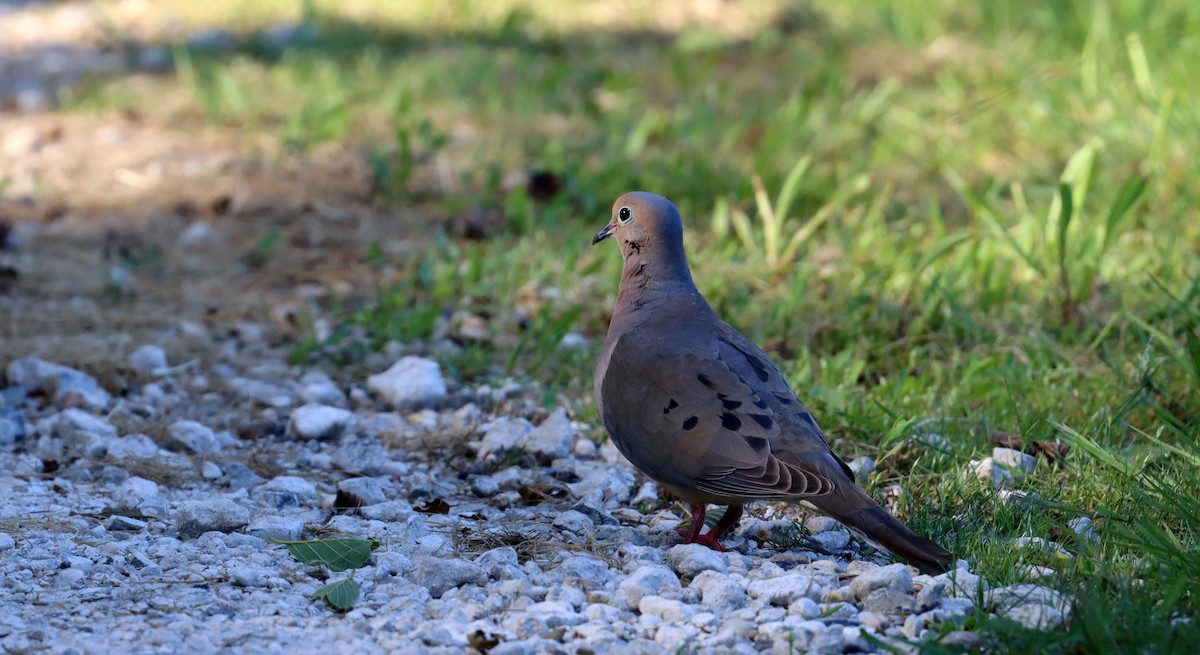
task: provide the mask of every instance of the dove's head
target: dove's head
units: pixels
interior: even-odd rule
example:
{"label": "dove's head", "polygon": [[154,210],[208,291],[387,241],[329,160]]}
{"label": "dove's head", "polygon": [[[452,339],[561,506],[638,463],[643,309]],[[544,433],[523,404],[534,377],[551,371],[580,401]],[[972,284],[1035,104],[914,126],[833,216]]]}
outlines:
{"label": "dove's head", "polygon": [[612,236],[617,240],[624,258],[627,262],[632,258],[654,260],[669,264],[681,264],[686,269],[683,247],[682,221],[676,207],[665,197],[646,192],[631,192],[623,195],[614,203],[610,221],[592,240],[593,245]]}

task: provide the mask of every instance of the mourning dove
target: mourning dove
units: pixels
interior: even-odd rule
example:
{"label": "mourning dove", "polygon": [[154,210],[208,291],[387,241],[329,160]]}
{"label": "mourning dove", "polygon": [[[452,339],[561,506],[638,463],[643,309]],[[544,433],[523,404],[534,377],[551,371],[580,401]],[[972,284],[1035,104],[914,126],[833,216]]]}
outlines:
{"label": "mourning dove", "polygon": [[[816,422],[791,389],[780,370],[758,346],[719,318],[695,286],[684,252],[682,221],[675,206],[664,197],[642,191],[622,195],[613,206],[611,221],[593,238],[593,245],[610,237],[617,239],[624,262],[616,306],[595,375],[594,392],[599,413],[616,446],[632,464],[691,506],[692,524],[684,535],[687,543],[701,543],[720,550],[719,538],[737,523],[744,503],[759,500],[798,501],[838,520],[861,537],[932,575],[946,570],[955,557],[894,518],[855,483],[852,470],[830,448]],[[710,532],[701,535],[706,503],[730,506]]]}

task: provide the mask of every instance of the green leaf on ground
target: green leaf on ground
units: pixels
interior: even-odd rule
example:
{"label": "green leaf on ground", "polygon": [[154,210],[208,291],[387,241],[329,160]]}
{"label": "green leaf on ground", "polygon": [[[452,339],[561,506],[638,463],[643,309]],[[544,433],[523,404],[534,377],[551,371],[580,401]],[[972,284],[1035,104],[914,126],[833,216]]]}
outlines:
{"label": "green leaf on ground", "polygon": [[333,608],[339,610],[349,610],[360,597],[360,586],[351,576],[320,588],[313,595],[313,599],[322,598]]}
{"label": "green leaf on ground", "polygon": [[344,539],[290,541],[271,539],[272,542],[285,545],[294,558],[307,565],[323,566],[334,572],[356,569],[364,565],[373,551],[380,547],[380,541],[348,538]]}

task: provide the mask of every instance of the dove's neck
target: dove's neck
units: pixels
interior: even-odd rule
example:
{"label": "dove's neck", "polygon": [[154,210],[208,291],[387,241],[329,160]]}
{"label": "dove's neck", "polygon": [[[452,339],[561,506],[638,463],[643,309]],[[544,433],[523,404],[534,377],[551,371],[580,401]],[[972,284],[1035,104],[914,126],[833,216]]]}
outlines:
{"label": "dove's neck", "polygon": [[630,253],[625,260],[617,301],[616,317],[622,317],[634,324],[640,323],[652,313],[646,310],[652,309],[660,311],[674,307],[685,307],[692,312],[701,311],[712,312],[707,303],[695,286],[686,260],[681,253],[673,257],[645,257],[637,253]]}

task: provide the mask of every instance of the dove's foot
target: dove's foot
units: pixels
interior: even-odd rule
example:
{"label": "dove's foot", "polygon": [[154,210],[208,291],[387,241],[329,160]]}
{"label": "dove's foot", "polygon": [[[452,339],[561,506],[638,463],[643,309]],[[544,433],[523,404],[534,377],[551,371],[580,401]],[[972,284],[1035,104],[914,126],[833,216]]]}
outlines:
{"label": "dove's foot", "polygon": [[720,543],[719,539],[736,525],[743,513],[743,505],[730,505],[719,521],[706,533],[701,536],[700,532],[704,525],[704,518],[706,513],[705,504],[691,504],[690,508],[692,519],[689,529],[681,529],[677,531],[683,538],[685,544],[696,543],[704,545],[712,549],[722,552],[726,550]]}

